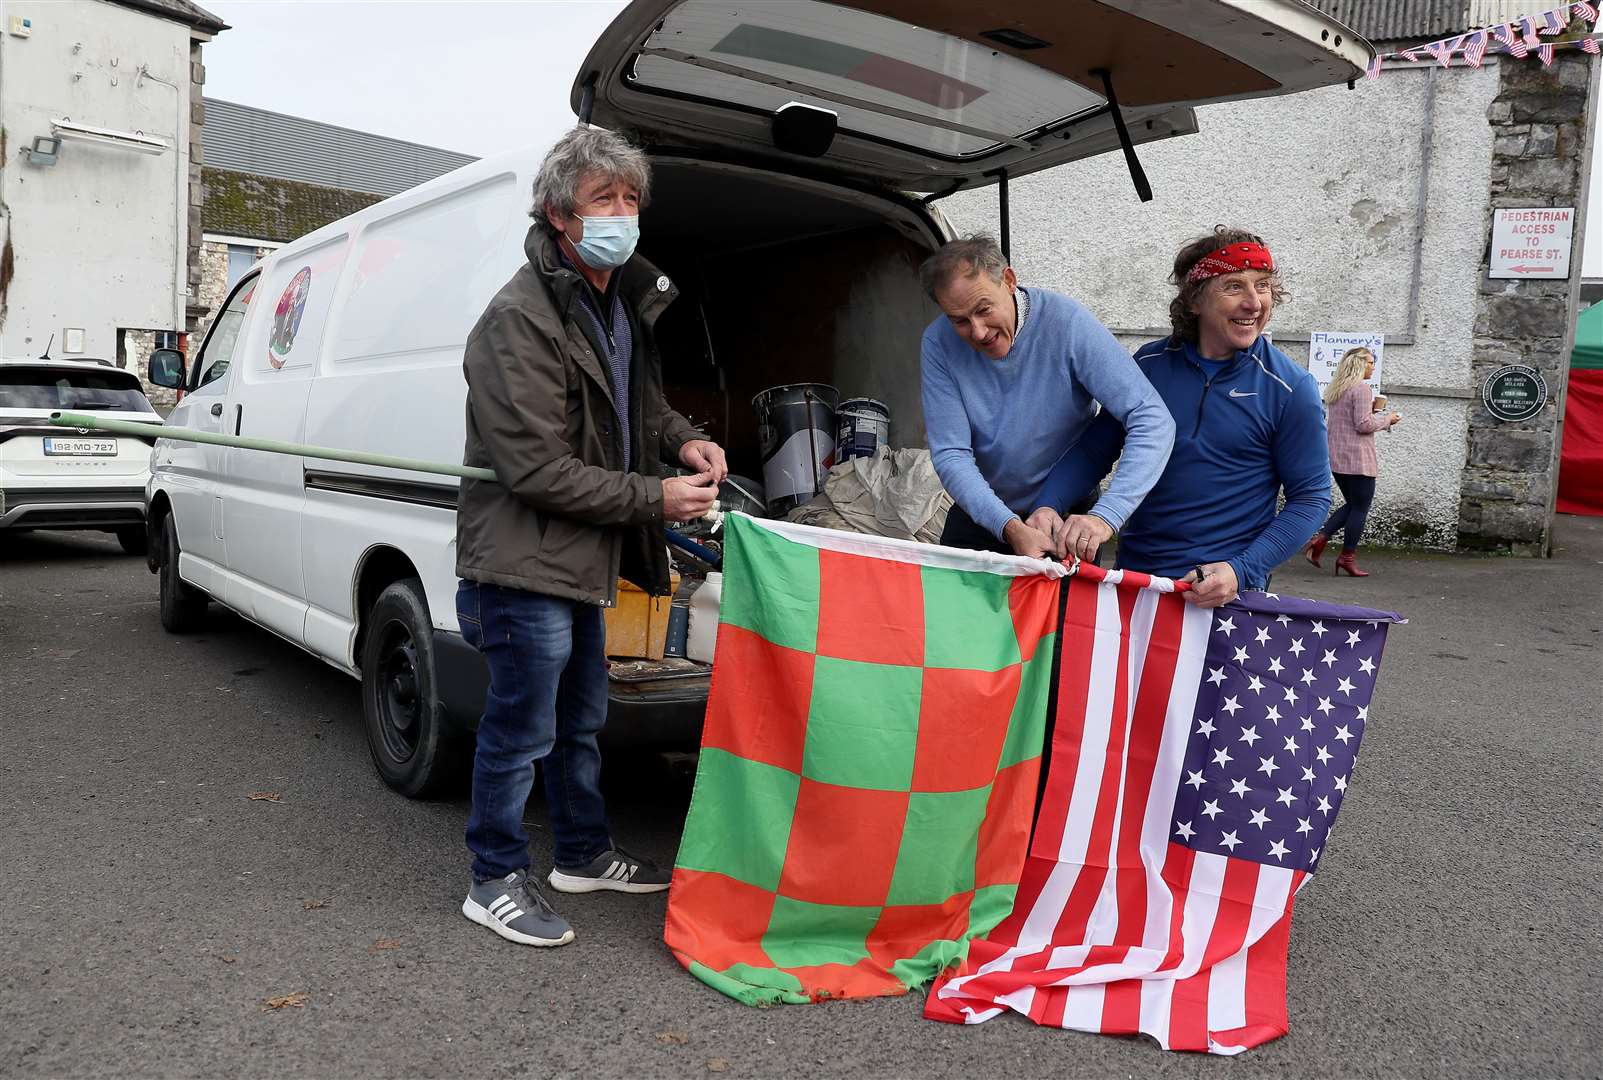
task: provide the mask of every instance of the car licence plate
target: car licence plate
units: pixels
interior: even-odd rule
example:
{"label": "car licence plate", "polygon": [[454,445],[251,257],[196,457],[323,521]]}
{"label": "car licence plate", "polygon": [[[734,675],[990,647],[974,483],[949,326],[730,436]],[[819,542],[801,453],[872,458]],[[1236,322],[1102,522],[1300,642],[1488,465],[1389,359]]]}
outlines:
{"label": "car licence plate", "polygon": [[45,456],[117,456],[117,441],[113,438],[79,438],[43,437],[43,448]]}

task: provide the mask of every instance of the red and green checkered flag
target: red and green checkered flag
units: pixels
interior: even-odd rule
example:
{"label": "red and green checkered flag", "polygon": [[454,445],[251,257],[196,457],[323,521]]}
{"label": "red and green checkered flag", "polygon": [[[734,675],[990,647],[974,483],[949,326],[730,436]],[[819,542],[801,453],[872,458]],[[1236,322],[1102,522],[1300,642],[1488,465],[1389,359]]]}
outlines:
{"label": "red and green checkered flag", "polygon": [[670,892],[665,939],[679,961],[703,982],[749,1005],[897,994],[920,985],[965,956],[970,940],[989,931],[1011,911],[1025,855],[1037,788],[1062,567],[1054,564],[729,516],[720,627],[699,768]]}

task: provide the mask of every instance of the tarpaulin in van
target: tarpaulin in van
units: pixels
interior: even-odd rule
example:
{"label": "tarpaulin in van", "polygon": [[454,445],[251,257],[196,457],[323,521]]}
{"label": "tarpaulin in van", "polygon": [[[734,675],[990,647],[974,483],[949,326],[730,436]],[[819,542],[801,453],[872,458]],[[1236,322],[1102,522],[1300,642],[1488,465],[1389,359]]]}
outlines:
{"label": "tarpaulin in van", "polygon": [[1062,565],[729,516],[720,629],[699,768],[669,897],[665,940],[681,963],[702,981],[748,1005],[903,994],[963,957],[969,941],[996,926],[1014,906],[1038,783]]}

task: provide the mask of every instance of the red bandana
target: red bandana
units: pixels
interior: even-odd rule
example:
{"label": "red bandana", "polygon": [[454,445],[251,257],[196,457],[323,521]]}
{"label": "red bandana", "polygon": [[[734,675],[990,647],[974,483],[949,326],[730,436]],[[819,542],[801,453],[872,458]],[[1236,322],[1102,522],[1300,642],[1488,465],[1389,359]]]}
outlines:
{"label": "red bandana", "polygon": [[1227,246],[1202,257],[1187,274],[1187,283],[1193,283],[1216,276],[1248,270],[1274,271],[1274,262],[1269,250],[1260,243],[1239,243]]}

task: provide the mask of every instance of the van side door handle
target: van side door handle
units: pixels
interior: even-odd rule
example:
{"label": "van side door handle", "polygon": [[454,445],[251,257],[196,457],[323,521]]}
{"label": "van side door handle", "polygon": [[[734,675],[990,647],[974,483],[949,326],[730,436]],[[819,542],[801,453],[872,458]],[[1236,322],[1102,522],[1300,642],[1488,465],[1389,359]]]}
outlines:
{"label": "van side door handle", "polygon": [[221,402],[211,404],[210,411],[214,417],[221,417],[223,410],[223,406]]}
{"label": "van side door handle", "polygon": [[235,417],[234,435],[239,437],[242,423],[242,404],[236,404]]}

